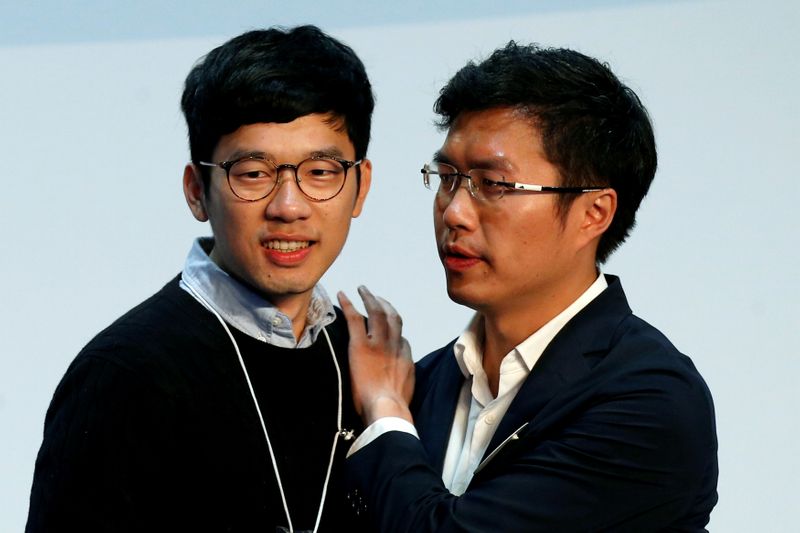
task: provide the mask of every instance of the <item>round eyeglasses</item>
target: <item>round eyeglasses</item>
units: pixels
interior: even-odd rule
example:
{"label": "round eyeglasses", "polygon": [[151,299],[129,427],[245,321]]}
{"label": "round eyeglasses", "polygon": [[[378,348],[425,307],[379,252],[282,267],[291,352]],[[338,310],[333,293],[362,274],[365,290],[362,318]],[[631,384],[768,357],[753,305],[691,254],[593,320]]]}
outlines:
{"label": "round eyeglasses", "polygon": [[[497,201],[509,192],[567,193],[583,193],[603,190],[608,187],[570,187],[548,186],[506,181],[505,177],[498,171],[482,169],[471,169],[463,173],[453,166],[445,163],[433,162],[424,165],[421,170],[425,187],[436,192],[439,197],[452,198],[461,185],[462,180],[467,180],[467,187],[471,196],[480,201]],[[430,178],[438,175],[438,183]]]}
{"label": "round eyeglasses", "polygon": [[360,164],[362,160],[352,161],[330,156],[317,156],[306,159],[295,165],[286,163],[278,164],[262,156],[247,156],[238,159],[216,163],[198,161],[197,164],[210,167],[218,167],[225,170],[229,186],[234,195],[245,201],[257,201],[269,196],[279,183],[282,170],[289,169],[293,172],[295,181],[303,194],[312,201],[319,202],[332,199],[340,193],[344,186],[349,169]]}

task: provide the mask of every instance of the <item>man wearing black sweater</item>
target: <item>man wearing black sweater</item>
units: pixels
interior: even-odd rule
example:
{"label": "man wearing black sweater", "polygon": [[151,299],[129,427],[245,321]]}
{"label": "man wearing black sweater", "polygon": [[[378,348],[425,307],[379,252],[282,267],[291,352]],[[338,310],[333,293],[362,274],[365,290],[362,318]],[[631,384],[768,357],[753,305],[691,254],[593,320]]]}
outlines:
{"label": "man wearing black sweater", "polygon": [[91,341],[71,364],[55,393],[46,416],[43,443],[36,462],[27,531],[335,531],[362,527],[342,491],[341,468],[351,435],[361,427],[351,399],[347,354],[348,333],[343,318],[317,282],[342,250],[352,218],[359,215],[370,186],[371,164],[366,158],[374,99],[363,65],[351,49],[312,26],[246,32],[212,51],[190,71],[181,102],[189,131],[191,161],[185,168],[182,187],[194,218],[210,222],[213,238],[199,238],[191,248],[183,272],[156,294],[124,315]]}

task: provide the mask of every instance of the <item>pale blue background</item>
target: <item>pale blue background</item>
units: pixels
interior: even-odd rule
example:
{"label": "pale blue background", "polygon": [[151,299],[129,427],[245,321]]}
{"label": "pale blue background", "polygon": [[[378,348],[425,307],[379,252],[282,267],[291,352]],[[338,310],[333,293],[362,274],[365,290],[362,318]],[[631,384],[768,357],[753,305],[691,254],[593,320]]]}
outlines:
{"label": "pale blue background", "polygon": [[245,29],[274,24],[316,23],[354,47],[366,64],[378,97],[370,156],[374,163],[374,185],[363,216],[354,223],[349,244],[325,282],[331,293],[365,283],[392,301],[405,317],[406,329],[417,357],[457,335],[470,314],[448,301],[432,239],[430,197],[421,186],[418,169],[443,140],[432,124],[431,104],[444,81],[469,59],[485,55],[511,38],[576,48],[603,59],[642,96],[654,119],[660,151],[660,169],[631,240],[614,256],[606,271],[621,275],[634,310],[660,328],[695,361],[715,394],[720,442],[720,502],[711,519],[713,531],[795,531],[799,424],[796,376],[800,375],[797,262],[799,180],[800,9],[794,0],[749,1],[395,2],[236,2],[41,2],[34,6],[4,0],[0,6],[0,221],[3,232],[0,282],[0,532],[23,530],[32,472],[49,398],[70,360],[95,333],[179,272],[192,238],[209,230],[192,219],[181,194],[180,177],[188,152],[178,103],[183,79],[196,58]]}

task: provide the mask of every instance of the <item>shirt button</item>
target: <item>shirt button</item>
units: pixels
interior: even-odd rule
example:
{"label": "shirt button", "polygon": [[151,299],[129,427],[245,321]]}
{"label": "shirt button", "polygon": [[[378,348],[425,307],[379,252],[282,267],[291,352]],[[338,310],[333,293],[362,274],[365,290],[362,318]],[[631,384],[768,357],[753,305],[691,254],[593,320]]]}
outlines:
{"label": "shirt button", "polygon": [[281,319],[278,317],[274,317],[272,321],[273,326],[277,327],[278,326],[281,324]]}
{"label": "shirt button", "polygon": [[493,425],[495,422],[495,416],[491,414],[490,414],[485,417],[485,423],[489,425]]}

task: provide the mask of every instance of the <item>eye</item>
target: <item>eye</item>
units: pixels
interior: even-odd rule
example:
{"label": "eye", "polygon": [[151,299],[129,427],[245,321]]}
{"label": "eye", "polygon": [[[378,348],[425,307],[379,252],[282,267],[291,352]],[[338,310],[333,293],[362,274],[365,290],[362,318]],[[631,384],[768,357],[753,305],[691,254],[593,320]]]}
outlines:
{"label": "eye", "polygon": [[482,195],[488,199],[497,199],[503,196],[506,190],[505,179],[503,175],[494,171],[476,169],[471,172],[472,176]]}
{"label": "eye", "polygon": [[443,190],[452,191],[459,181],[459,174],[457,169],[449,164],[435,162],[430,165],[431,172],[439,176],[440,184],[440,189]]}
{"label": "eye", "polygon": [[447,186],[448,187],[452,185],[456,181],[458,177],[458,173],[440,173],[438,174],[443,186]]}
{"label": "eye", "polygon": [[488,198],[498,198],[503,195],[506,188],[501,181],[499,182],[492,180],[485,179],[481,184],[480,187],[483,192],[484,196]]}
{"label": "eye", "polygon": [[272,178],[275,176],[275,167],[266,161],[261,159],[243,159],[233,164],[230,168],[229,174],[231,178],[239,180],[256,180]]}
{"label": "eye", "polygon": [[335,181],[341,178],[344,173],[344,169],[341,163],[334,159],[323,158],[307,159],[301,163],[298,168],[298,174],[301,180],[328,181]]}

